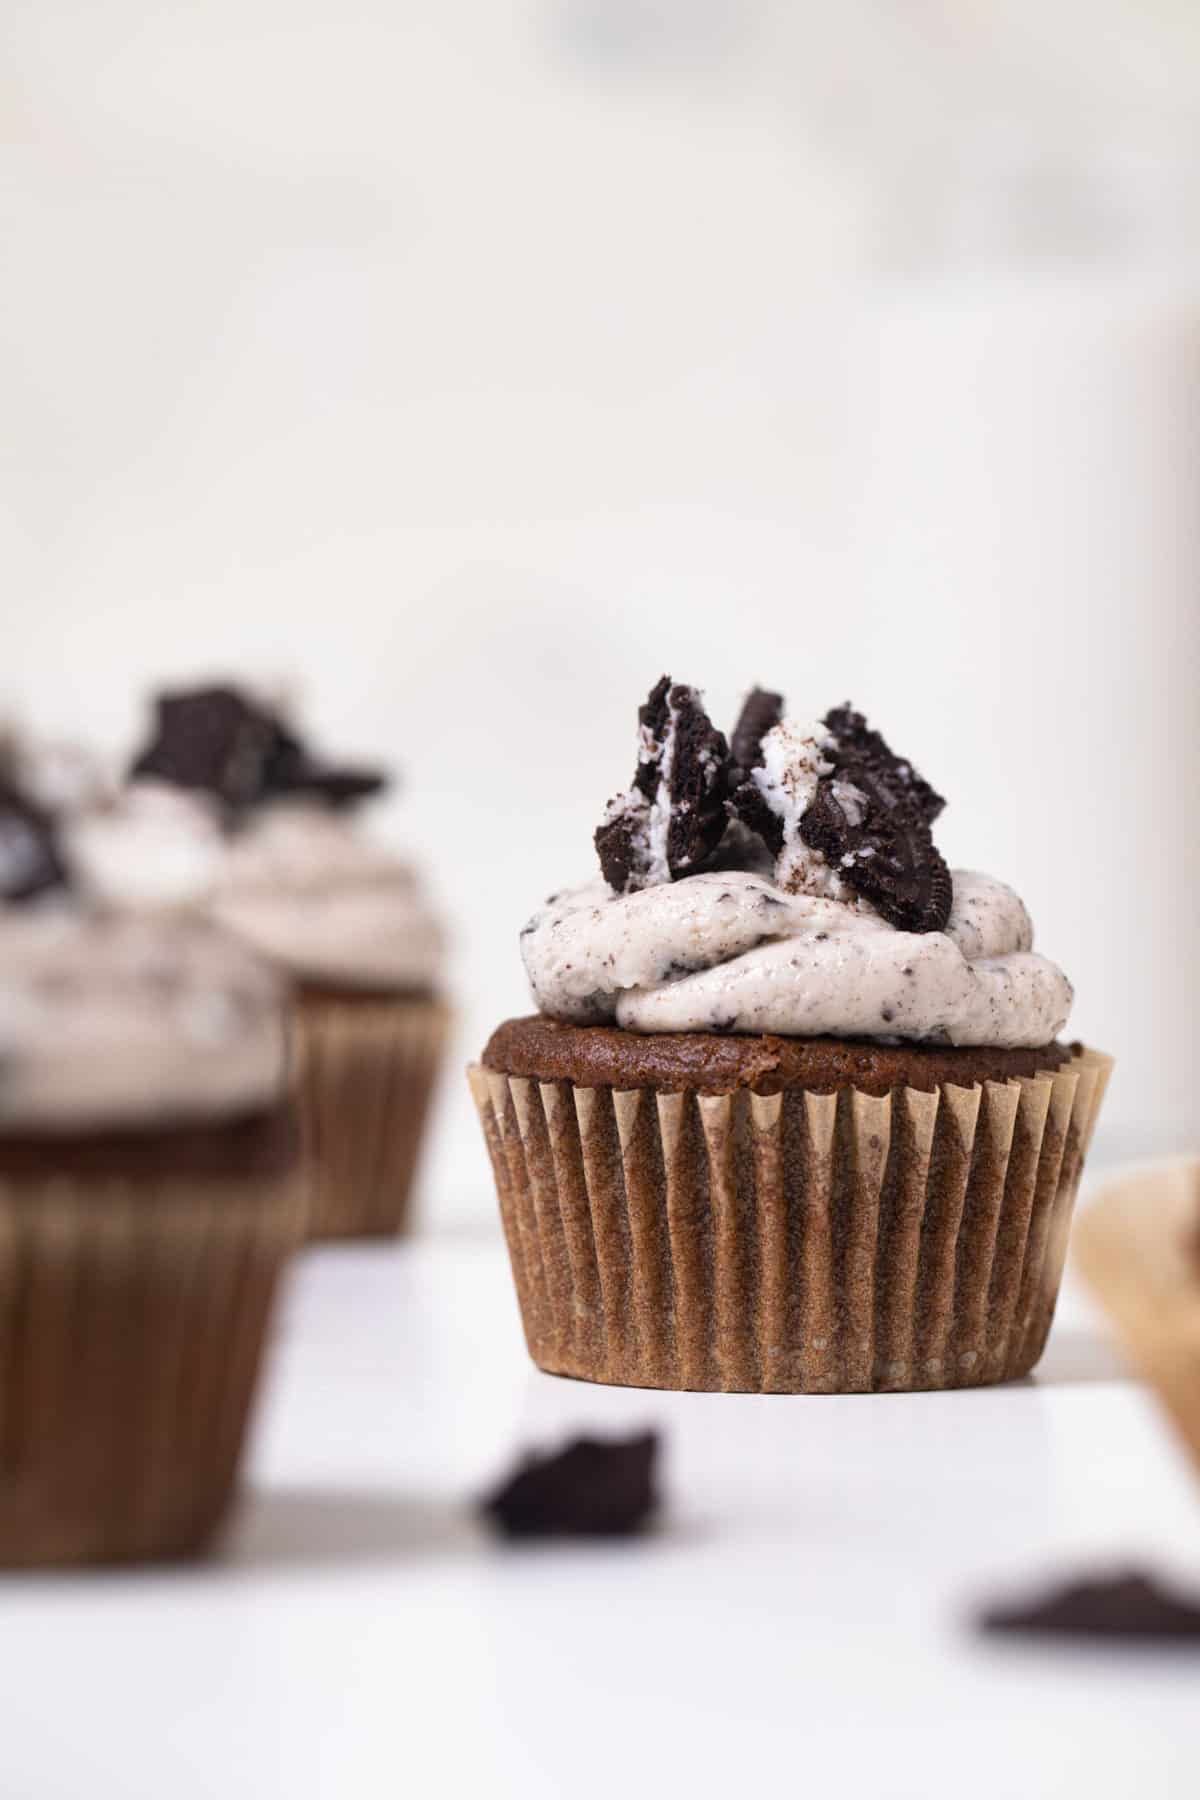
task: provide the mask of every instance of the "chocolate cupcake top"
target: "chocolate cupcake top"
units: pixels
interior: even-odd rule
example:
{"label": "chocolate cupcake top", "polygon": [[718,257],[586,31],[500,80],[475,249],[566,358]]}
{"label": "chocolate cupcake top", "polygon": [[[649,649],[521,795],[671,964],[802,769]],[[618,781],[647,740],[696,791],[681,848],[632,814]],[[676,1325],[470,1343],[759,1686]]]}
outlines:
{"label": "chocolate cupcake top", "polygon": [[358,816],[358,804],[382,790],[386,779],[380,771],[334,764],[316,755],[275,711],[233,688],[216,687],[163,696],[157,703],[153,736],[132,763],[129,781],[111,804],[91,808],[70,823],[65,846],[82,889],[101,906],[142,911],[184,910],[215,920],[297,980],[380,991],[426,990],[437,982],[443,954],[442,934],[411,865],[375,842]]}
{"label": "chocolate cupcake top", "polygon": [[1055,1039],[1069,1016],[1073,992],[1061,969],[1032,952],[1032,925],[1019,896],[991,876],[947,869],[932,832],[945,803],[929,782],[848,704],[811,723],[788,717],[780,694],[755,689],[727,741],[707,717],[699,691],[662,678],[639,713],[638,767],[630,790],[609,803],[595,837],[603,879],[552,896],[522,933],[522,949],[535,1000],[547,1016],[582,1024],[613,1023],[640,1032],[733,1032],[888,1039],[956,1045],[1038,1047]]}

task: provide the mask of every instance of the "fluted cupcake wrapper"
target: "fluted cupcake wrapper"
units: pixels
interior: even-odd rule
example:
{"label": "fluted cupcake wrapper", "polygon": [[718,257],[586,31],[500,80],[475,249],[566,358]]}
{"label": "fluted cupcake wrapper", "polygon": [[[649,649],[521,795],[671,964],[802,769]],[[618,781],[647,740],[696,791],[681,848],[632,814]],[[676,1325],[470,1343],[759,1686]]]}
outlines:
{"label": "fluted cupcake wrapper", "polygon": [[1155,1390],[1200,1471],[1200,1157],[1186,1157],[1145,1165],[1108,1180],[1082,1213],[1077,1236],[1076,1257],[1084,1275],[1112,1319],[1135,1364]]}
{"label": "fluted cupcake wrapper", "polygon": [[1040,1356],[1052,1320],[1080,1172],[1111,1065],[1108,1057],[1085,1050],[1057,1073],[929,1093],[906,1087],[880,1099],[861,1092],[703,1095],[541,1083],[473,1066],[468,1073],[489,1150],[530,1354],[547,1371],[621,1385],[758,1392],[840,1392],[958,1387],[1028,1374]]}
{"label": "fluted cupcake wrapper", "polygon": [[302,1233],[304,1196],[295,1175],[258,1179],[191,1180],[167,1174],[160,1179],[60,1176],[0,1179],[0,1566],[172,1557],[193,1553],[206,1545],[230,1501],[279,1270]]}
{"label": "fluted cupcake wrapper", "polygon": [[390,996],[342,998],[324,994],[301,994],[295,1006],[301,1107],[309,1197],[309,1237],[318,1238],[392,1236],[407,1230],[411,1221],[411,1199],[423,1132],[451,1020],[448,1008],[439,1000]]}

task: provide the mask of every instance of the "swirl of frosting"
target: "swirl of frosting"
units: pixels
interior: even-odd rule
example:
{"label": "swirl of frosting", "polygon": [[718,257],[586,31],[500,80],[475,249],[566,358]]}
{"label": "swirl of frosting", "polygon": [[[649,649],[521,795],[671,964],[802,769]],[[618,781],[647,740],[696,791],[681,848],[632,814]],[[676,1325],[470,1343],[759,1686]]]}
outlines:
{"label": "swirl of frosting", "polygon": [[210,798],[146,778],[132,783],[115,805],[69,822],[65,850],[83,895],[104,906],[144,910],[189,909],[212,918],[298,980],[389,991],[428,988],[439,976],[443,938],[413,871],[344,815],[306,800],[280,800],[260,807],[229,833]]}
{"label": "swirl of frosting", "polygon": [[71,908],[5,909],[0,913],[0,1132],[64,1134],[97,1129],[142,1130],[243,1116],[268,1108],[281,1098],[288,1075],[283,997],[279,981],[252,954],[212,927],[193,922],[132,916],[101,918]]}
{"label": "swirl of frosting", "polygon": [[865,902],[785,891],[766,875],[742,870],[711,870],[620,896],[600,881],[553,897],[522,933],[522,951],[535,1002],[548,1015],[579,1023],[613,1023],[638,1032],[708,1031],[895,1039],[965,1046],[1038,1047],[1054,1040],[1069,1016],[1073,991],[1061,969],[1032,951],[1032,927],[1025,907],[1012,889],[984,874],[954,871],[952,910],[945,932],[909,933],[888,924]]}
{"label": "swirl of frosting", "polygon": [[300,978],[316,982],[397,991],[430,987],[440,971],[444,940],[413,871],[335,814],[303,804],[281,804],[268,808],[231,840],[209,905],[213,917],[272,960]]}

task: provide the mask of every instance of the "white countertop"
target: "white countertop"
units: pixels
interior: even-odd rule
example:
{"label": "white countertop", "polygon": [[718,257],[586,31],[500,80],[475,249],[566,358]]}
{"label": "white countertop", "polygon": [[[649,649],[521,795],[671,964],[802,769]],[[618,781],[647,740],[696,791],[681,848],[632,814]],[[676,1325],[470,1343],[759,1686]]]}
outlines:
{"label": "white countertop", "polygon": [[[1200,1655],[1046,1650],[980,1642],[966,1624],[975,1598],[1125,1554],[1200,1575],[1200,1494],[1147,1396],[1123,1376],[1078,1294],[1069,1292],[1038,1379],[1017,1387],[940,1395],[802,1398],[664,1394],[593,1388],[540,1376],[526,1361],[499,1238],[468,1226],[399,1248],[320,1248],[304,1256],[288,1292],[235,1528],[215,1564],[165,1572],[8,1578],[0,1607],[0,1794],[14,1800],[378,1800],[484,1792],[488,1800],[783,1793],[919,1800],[1194,1795],[1198,1778]],[[517,1445],[549,1443],[580,1426],[623,1428],[649,1421],[665,1430],[668,1511],[656,1536],[613,1546],[502,1548],[475,1530],[462,1504],[508,1464]]]}

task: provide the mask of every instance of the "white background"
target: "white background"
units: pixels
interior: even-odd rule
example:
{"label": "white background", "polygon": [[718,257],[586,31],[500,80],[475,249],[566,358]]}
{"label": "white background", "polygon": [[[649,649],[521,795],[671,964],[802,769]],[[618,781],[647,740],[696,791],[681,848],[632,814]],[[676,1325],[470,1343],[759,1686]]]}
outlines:
{"label": "white background", "polygon": [[[127,750],[153,684],[226,671],[290,685],[325,745],[391,759],[404,781],[380,826],[420,854],[453,921],[460,1064],[525,997],[516,932],[543,894],[587,873],[598,813],[631,772],[634,706],[663,669],[705,687],[720,722],[753,680],[781,687],[810,714],[851,696],[950,797],[941,837],[951,860],[985,866],[1015,883],[1079,990],[1075,1029],[1120,1057],[1103,1130],[1118,1149],[1181,1145],[1193,1133],[1199,981],[1196,670],[1200,665],[1200,307],[1179,255],[1193,177],[1195,25],[1168,4],[938,9],[855,3],[836,10],[720,0],[437,0],[214,0],[204,7],[126,0],[10,0],[0,70],[0,551],[4,704],[39,727]],[[464,1085],[453,1075],[427,1175],[426,1210],[445,1217],[480,1156]]]}

